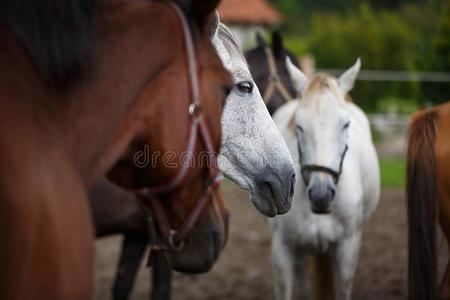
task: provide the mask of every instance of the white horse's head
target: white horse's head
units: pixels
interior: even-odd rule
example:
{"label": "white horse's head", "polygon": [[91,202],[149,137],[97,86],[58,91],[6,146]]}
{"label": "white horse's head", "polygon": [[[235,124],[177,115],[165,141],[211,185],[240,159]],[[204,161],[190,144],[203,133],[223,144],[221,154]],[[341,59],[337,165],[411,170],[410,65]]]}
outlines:
{"label": "white horse's head", "polygon": [[266,216],[272,216],[285,213],[290,209],[295,181],[295,172],[293,160],[282,137],[267,110],[258,89],[253,80],[245,59],[239,46],[232,34],[224,25],[219,24],[213,38],[213,43],[226,69],[231,73],[235,86],[228,97],[222,118],[222,146],[219,158],[219,164],[225,175],[250,192],[252,201],[256,208]]}
{"label": "white horse's head", "polygon": [[351,126],[347,100],[345,98],[347,93],[352,89],[361,65],[360,59],[349,69],[337,79],[329,75],[323,74],[317,74],[308,79],[288,58],[286,63],[292,81],[301,98],[295,116],[295,123],[298,140],[299,157],[302,176],[309,196],[312,211],[316,213],[330,213],[333,207],[336,188],[342,169],[342,164],[346,154],[349,128]]}

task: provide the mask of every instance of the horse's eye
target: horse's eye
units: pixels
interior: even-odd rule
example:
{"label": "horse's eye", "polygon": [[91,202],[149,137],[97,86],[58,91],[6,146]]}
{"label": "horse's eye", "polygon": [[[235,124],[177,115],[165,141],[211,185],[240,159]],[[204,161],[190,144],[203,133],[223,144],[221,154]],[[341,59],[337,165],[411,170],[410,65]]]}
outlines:
{"label": "horse's eye", "polygon": [[303,127],[298,124],[296,124],[297,129],[301,132],[305,132],[304,131]]}
{"label": "horse's eye", "polygon": [[249,94],[252,93],[253,89],[253,83],[249,81],[243,81],[236,84],[237,87],[240,92]]}
{"label": "horse's eye", "polygon": [[343,128],[344,130],[348,128],[349,128],[350,124],[350,121],[348,121],[348,122],[344,124]]}

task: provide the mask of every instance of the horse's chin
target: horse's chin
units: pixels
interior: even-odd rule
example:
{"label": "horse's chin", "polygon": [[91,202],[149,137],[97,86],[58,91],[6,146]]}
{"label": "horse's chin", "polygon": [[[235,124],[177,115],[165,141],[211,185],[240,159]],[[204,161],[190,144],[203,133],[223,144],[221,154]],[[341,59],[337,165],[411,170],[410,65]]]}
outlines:
{"label": "horse's chin", "polygon": [[274,200],[275,199],[268,199],[264,197],[262,197],[257,193],[251,192],[251,201],[259,212],[268,217],[275,217],[279,212]]}
{"label": "horse's chin", "polygon": [[259,212],[264,215],[268,217],[273,217],[278,214],[278,210],[275,204],[274,198],[267,200],[266,197],[262,197],[250,183],[249,185],[250,179],[243,176],[233,176],[228,175],[227,177],[235,183],[241,188],[246,191],[250,193],[250,199],[252,203]]}
{"label": "horse's chin", "polygon": [[185,244],[183,249],[179,251],[167,251],[166,254],[171,268],[176,271],[186,273],[202,273],[209,272],[218,258],[222,250],[226,243],[228,227],[226,219],[224,225],[225,233],[218,230],[211,230],[211,225],[203,227],[197,227],[192,236],[184,242]]}
{"label": "horse's chin", "polygon": [[173,270],[184,273],[198,274],[203,273],[209,272],[212,268],[217,259],[218,255],[214,255],[212,252],[199,255],[185,253],[181,252],[168,252],[167,257],[170,265]]}

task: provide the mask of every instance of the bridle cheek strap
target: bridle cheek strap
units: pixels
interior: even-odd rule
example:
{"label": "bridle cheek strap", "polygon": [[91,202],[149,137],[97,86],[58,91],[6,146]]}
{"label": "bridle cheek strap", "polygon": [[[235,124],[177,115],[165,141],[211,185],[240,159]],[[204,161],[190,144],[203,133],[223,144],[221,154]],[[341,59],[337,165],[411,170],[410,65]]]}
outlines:
{"label": "bridle cheek strap", "polygon": [[208,176],[203,187],[204,189],[196,201],[195,205],[188,214],[185,219],[177,229],[173,229],[170,224],[170,221],[162,204],[160,198],[165,194],[173,192],[184,184],[187,177],[190,164],[183,164],[172,181],[165,185],[154,188],[144,188],[136,192],[140,199],[149,205],[154,220],[156,224],[148,224],[152,226],[156,225],[158,230],[151,230],[157,232],[161,235],[162,241],[154,242],[150,245],[150,249],[148,261],[148,266],[151,266],[159,252],[167,250],[180,251],[184,248],[184,241],[189,235],[194,228],[199,218],[201,213],[211,198],[212,192],[219,187],[223,179],[222,173],[218,167],[216,154],[214,153],[209,131],[203,118],[200,115],[193,123],[190,141],[195,146],[197,142],[198,131],[200,135],[209,155],[208,168]]}
{"label": "bridle cheek strap", "polygon": [[193,124],[190,141],[193,140],[193,145],[195,146],[199,132],[206,149],[209,156],[208,165],[208,176],[205,182],[204,188],[195,205],[179,228],[175,230],[171,228],[170,222],[159,198],[165,194],[170,193],[179,188],[184,184],[187,177],[190,164],[183,164],[172,181],[165,185],[155,188],[144,188],[136,192],[141,199],[150,206],[154,218],[158,226],[159,231],[171,250],[180,250],[182,242],[188,235],[195,225],[210,196],[211,192],[219,187],[224,176],[218,167],[216,153],[215,155],[210,136],[209,131],[203,119],[200,115]]}
{"label": "bridle cheek strap", "polygon": [[266,55],[269,72],[268,83],[263,94],[264,103],[269,104],[272,97],[276,89],[283,98],[286,103],[290,101],[295,97],[292,97],[288,90],[281,80],[277,70],[275,59],[271,50],[269,46],[264,48]]}
{"label": "bridle cheek strap", "polygon": [[[156,224],[149,224],[150,227],[156,225],[163,241],[153,241],[150,246],[150,250],[148,263],[152,263],[156,255],[161,251],[168,250],[181,251],[184,245],[184,241],[188,236],[195,226],[202,211],[207,204],[213,191],[218,188],[223,178],[222,172],[218,169],[217,154],[214,150],[212,139],[206,123],[200,103],[200,96],[197,69],[197,64],[192,37],[189,25],[183,13],[177,5],[170,2],[165,2],[175,11],[181,22],[182,26],[187,57],[190,92],[190,103],[187,112],[191,121],[187,144],[187,153],[193,154],[199,138],[200,137],[208,154],[208,174],[202,191],[194,206],[188,214],[186,218],[177,229],[173,229],[170,224],[170,221],[161,202],[160,198],[165,195],[172,193],[181,188],[186,182],[192,163],[193,155],[188,155],[188,161],[184,161],[179,168],[173,178],[166,183],[159,186],[142,188],[135,191],[141,200],[150,206],[153,218]],[[156,235],[157,230],[150,230]]]}
{"label": "bridle cheek strap", "polygon": [[211,178],[212,182],[207,182],[207,187],[201,194],[197,200],[194,207],[191,210],[180,226],[176,230],[171,228],[170,222],[161,203],[158,199],[147,201],[152,211],[152,214],[158,226],[159,231],[163,237],[165,237],[168,244],[168,249],[178,251],[182,249],[184,240],[188,237],[195,225],[201,213],[211,198],[212,191],[219,187],[223,177],[219,174]]}
{"label": "bridle cheek strap", "polygon": [[[202,211],[213,196],[214,191],[218,189],[223,178],[222,174],[214,177],[213,182],[209,185],[207,189],[202,192],[195,205],[179,228],[176,230],[172,229],[168,218],[161,203],[158,199],[150,199],[149,203],[154,221],[150,217],[149,224],[153,236],[150,236],[150,244],[147,262],[147,267],[151,267],[155,261],[160,252],[169,250],[174,251],[181,251],[184,247],[184,242],[194,228],[199,217]],[[158,237],[158,232],[162,237],[162,242]],[[154,227],[157,225],[159,231]]]}

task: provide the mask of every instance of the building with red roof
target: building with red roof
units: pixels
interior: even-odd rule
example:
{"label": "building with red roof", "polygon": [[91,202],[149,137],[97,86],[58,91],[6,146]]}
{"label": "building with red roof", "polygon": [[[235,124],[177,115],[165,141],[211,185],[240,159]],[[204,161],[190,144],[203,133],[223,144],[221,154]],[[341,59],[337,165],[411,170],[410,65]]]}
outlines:
{"label": "building with red roof", "polygon": [[279,24],[282,20],[281,14],[265,0],[222,0],[218,9],[221,21],[227,25],[230,28],[244,48],[248,48],[255,44],[255,36],[257,31],[263,30],[268,26],[273,26]]}

